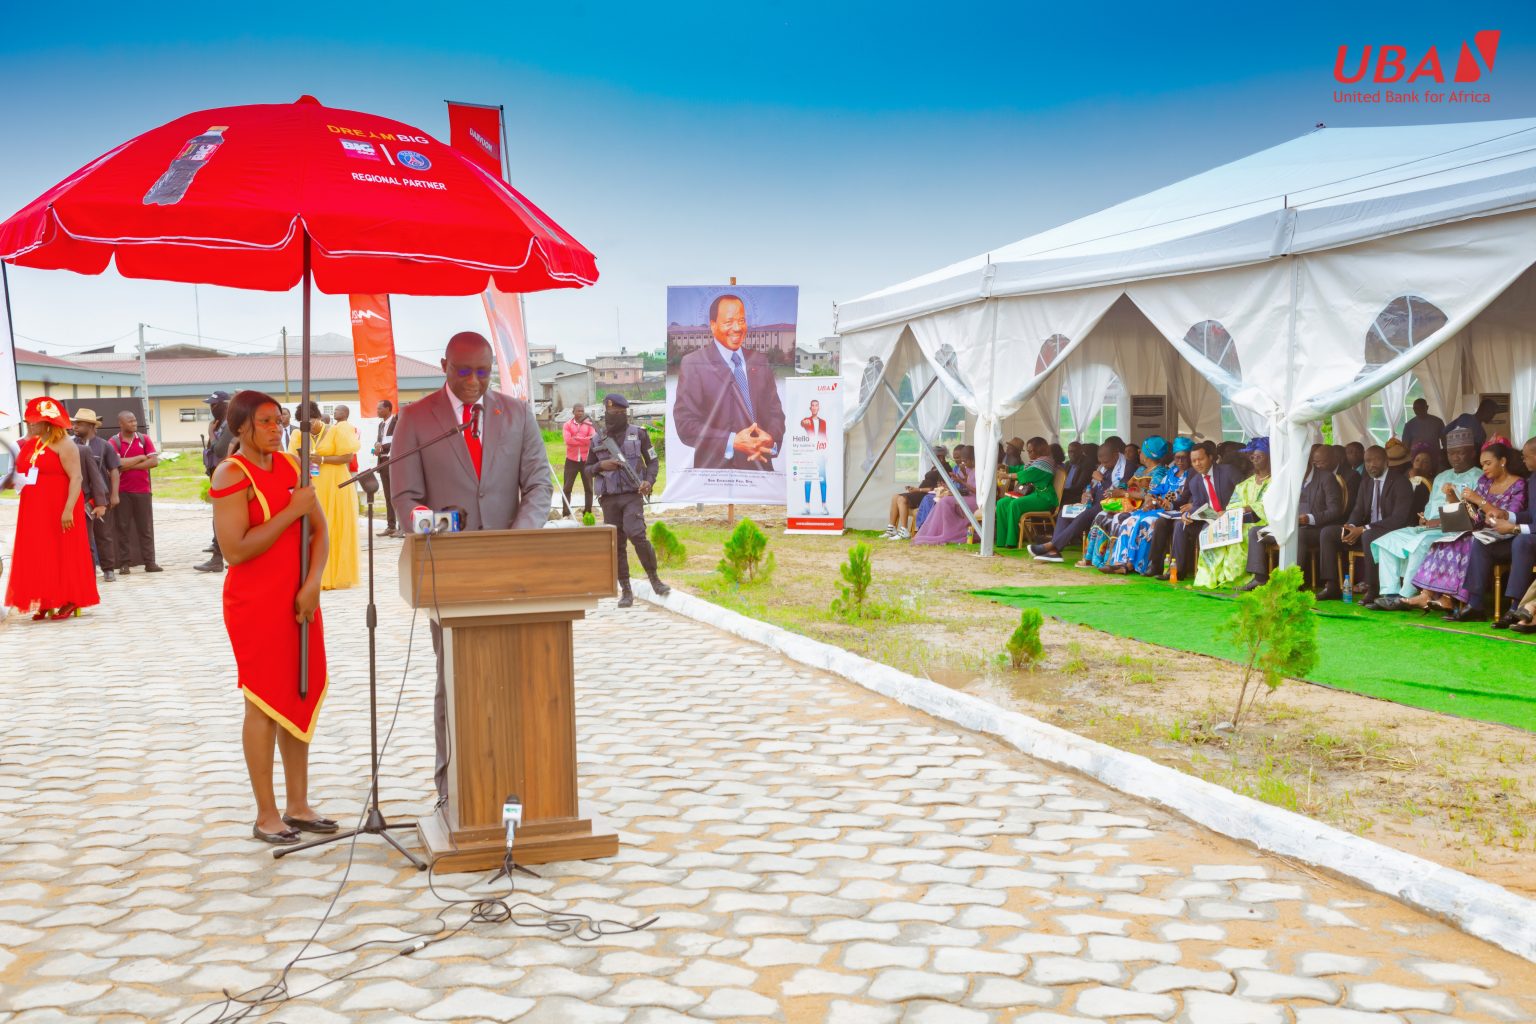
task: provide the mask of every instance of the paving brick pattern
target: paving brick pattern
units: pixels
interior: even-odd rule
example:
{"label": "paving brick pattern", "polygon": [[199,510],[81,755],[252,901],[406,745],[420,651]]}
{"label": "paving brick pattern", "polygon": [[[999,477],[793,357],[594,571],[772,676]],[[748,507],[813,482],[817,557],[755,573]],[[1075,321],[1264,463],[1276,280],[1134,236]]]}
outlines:
{"label": "paving brick pattern", "polygon": [[[544,906],[629,922],[660,915],[651,930],[582,942],[508,924],[480,924],[406,959],[358,943],[434,927],[442,905],[416,873],[374,839],[358,844],[349,882],[311,953],[287,978],[294,992],[362,968],[265,1018],[297,1022],[494,1020],[527,1022],[830,1021],[840,1024],[944,1024],[1186,1021],[1190,1024],[1396,1024],[1536,1020],[1536,967],[1384,898],[1249,850],[1133,800],[691,622],[648,607],[622,612],[607,604],[578,627],[583,806],[619,827],[624,845],[612,861],[546,865],[516,887]],[[0,1024],[184,1020],[219,993],[267,984],[313,931],[348,863],[345,845],[276,862],[248,836],[252,813],[239,745],[241,707],[219,615],[219,582],[190,572],[208,529],[199,513],[166,510],[159,521],[165,574],[103,585],[107,603],[76,622],[37,624],[11,617],[0,633],[0,980]],[[368,750],[362,589],[325,596],[333,687],[312,753],[316,805],[341,819],[358,813]],[[421,619],[385,772],[386,813],[401,819],[429,806],[431,656]],[[411,613],[398,598],[393,543],[381,548],[381,695],[391,708],[403,671]],[[6,545],[15,506],[0,506]]]}

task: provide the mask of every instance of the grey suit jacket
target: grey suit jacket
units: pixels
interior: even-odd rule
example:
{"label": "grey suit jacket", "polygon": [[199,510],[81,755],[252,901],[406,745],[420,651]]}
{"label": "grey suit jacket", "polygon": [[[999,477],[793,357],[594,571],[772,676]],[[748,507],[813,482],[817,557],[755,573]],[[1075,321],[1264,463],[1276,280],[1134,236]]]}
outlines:
{"label": "grey suit jacket", "polygon": [[[553,490],[552,471],[531,405],[492,390],[485,395],[482,428],[482,474],[477,479],[464,438],[451,437],[390,465],[391,499],[406,526],[411,509],[420,504],[436,510],[456,506],[465,510],[465,530],[487,530],[542,527],[547,520]],[[399,410],[391,451],[404,452],[458,425],[446,391],[441,389]]]}

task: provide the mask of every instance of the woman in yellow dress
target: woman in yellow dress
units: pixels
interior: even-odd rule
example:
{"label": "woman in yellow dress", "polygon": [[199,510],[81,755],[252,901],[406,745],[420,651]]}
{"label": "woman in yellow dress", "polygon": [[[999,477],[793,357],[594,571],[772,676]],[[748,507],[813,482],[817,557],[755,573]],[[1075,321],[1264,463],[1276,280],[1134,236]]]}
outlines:
{"label": "woman in yellow dress", "polygon": [[[349,465],[362,444],[357,431],[348,421],[348,407],[338,405],[334,411],[335,422],[327,426],[322,420],[319,406],[311,402],[308,417],[298,417],[311,431],[311,477],[326,521],[329,538],[329,556],[321,582],[322,590],[345,589],[357,585],[360,580],[357,533],[358,507],[355,484],[343,488],[336,486],[351,475]],[[302,438],[300,431],[294,431],[290,439],[290,450],[298,455]]]}

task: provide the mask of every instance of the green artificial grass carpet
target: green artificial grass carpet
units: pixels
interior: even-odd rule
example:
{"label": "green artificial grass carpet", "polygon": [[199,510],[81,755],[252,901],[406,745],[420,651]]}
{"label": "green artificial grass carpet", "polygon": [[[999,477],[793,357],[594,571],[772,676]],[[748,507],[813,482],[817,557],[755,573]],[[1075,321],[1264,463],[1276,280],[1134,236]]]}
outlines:
{"label": "green artificial grass carpet", "polygon": [[[1438,613],[1364,611],[1356,605],[1330,602],[1317,608],[1318,660],[1307,681],[1423,709],[1536,731],[1536,645],[1483,624],[1466,626],[1441,622]],[[1236,638],[1229,638],[1223,624],[1234,612],[1231,594],[1202,591],[1140,577],[1126,577],[1113,583],[1072,586],[1001,587],[975,591],[976,595],[1014,607],[1036,607],[1041,613],[1117,635],[1181,651],[1210,655],[1240,664],[1244,654]],[[1233,668],[1235,688],[1240,670]]]}

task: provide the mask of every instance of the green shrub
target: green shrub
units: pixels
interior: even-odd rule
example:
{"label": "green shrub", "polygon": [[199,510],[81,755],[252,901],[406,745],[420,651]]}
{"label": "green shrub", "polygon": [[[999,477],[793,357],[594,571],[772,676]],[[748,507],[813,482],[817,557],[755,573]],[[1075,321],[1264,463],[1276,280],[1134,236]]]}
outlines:
{"label": "green shrub", "polygon": [[591,512],[584,512],[582,515],[582,522],[583,526],[595,526],[597,522],[595,514]]}
{"label": "green shrub", "polygon": [[202,502],[211,504],[211,478],[204,477],[199,486],[199,495]]}
{"label": "green shrub", "polygon": [[839,567],[844,584],[840,588],[842,595],[831,602],[831,613],[851,619],[861,618],[865,615],[869,590],[872,582],[872,551],[867,543],[859,542],[850,549],[847,561]]}
{"label": "green shrub", "polygon": [[1006,653],[1011,666],[1016,669],[1030,668],[1043,656],[1044,650],[1039,635],[1043,620],[1041,612],[1034,607],[1021,610],[1019,624],[1006,642]]}
{"label": "green shrub", "polygon": [[770,576],[774,566],[774,556],[767,552],[768,537],[752,519],[742,519],[724,544],[723,557],[716,569],[727,581],[738,585],[763,581]]}
{"label": "green shrub", "polygon": [[[1291,566],[1273,573],[1265,585],[1237,595],[1235,612],[1218,630],[1219,638],[1235,641],[1246,648],[1243,674],[1232,722],[1235,730],[1261,694],[1274,692],[1287,676],[1302,676],[1316,664],[1316,618],[1310,613],[1315,603],[1315,596],[1303,587],[1303,573],[1299,566]],[[1262,690],[1257,684],[1261,679],[1264,685]]]}
{"label": "green shrub", "polygon": [[657,521],[651,525],[650,536],[659,565],[667,567],[679,566],[685,563],[687,555],[686,548],[676,534],[665,522]]}

